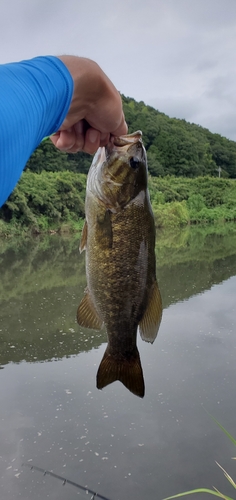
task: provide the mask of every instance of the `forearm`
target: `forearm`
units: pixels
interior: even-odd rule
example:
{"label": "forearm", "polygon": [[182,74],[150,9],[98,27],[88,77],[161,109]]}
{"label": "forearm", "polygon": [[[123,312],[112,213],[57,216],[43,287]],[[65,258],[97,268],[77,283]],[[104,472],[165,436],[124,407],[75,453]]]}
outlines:
{"label": "forearm", "polygon": [[0,206],[4,203],[16,184],[28,159],[34,150],[40,143],[43,138],[57,131],[63,122],[67,114],[73,94],[73,80],[69,72],[63,63],[55,57],[40,57],[35,59],[0,66],[0,194]]}

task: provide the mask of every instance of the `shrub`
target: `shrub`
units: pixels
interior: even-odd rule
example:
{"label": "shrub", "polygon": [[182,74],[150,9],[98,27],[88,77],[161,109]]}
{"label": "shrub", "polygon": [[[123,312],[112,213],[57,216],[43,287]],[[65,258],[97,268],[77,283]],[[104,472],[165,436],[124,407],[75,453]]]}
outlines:
{"label": "shrub", "polygon": [[185,225],[189,223],[189,214],[185,200],[182,202],[175,202],[163,204],[158,205],[153,207],[154,216],[156,227],[173,227],[178,226]]}

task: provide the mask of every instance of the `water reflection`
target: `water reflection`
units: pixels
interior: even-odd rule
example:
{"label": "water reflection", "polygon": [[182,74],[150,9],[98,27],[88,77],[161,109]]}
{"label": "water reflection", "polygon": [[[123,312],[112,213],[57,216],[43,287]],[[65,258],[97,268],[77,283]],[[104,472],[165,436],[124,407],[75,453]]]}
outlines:
{"label": "water reflection", "polygon": [[118,382],[100,392],[95,387],[96,372],[104,351],[105,333],[84,330],[76,325],[75,313],[85,287],[84,258],[78,251],[78,240],[62,239],[53,236],[45,240],[35,240],[13,246],[10,241],[0,252],[1,300],[0,327],[0,361],[4,369],[0,371],[0,487],[3,500],[19,499],[32,500],[43,498],[64,500],[77,498],[77,492],[69,486],[62,487],[60,482],[22,468],[23,461],[47,469],[92,489],[113,500],[162,498],[178,492],[201,486],[212,488],[212,484],[230,496],[232,492],[215,465],[215,459],[235,478],[235,463],[229,458],[235,454],[231,444],[204,412],[202,405],[236,437],[235,411],[236,341],[235,337],[236,317],[236,240],[234,225],[217,233],[204,231],[195,228],[176,234],[159,234],[157,240],[158,270],[157,274],[164,301],[164,315],[158,338],[154,345],[139,342],[147,390],[144,401],[134,397]]}
{"label": "water reflection", "polygon": [[[30,362],[57,359],[87,351],[97,347],[106,341],[105,329],[96,333],[78,326],[76,322],[76,311],[83,294],[86,283],[84,255],[78,252],[79,238],[62,238],[54,235],[49,237],[18,241],[6,241],[0,249],[0,305],[1,309],[0,322],[0,340],[1,344],[0,365],[25,360]],[[230,224],[219,228],[190,228],[178,233],[158,232],[156,249],[157,257],[157,276],[162,296],[164,309],[174,303],[188,298],[204,291],[236,274],[236,227]]]}
{"label": "water reflection", "polygon": [[[98,333],[79,327],[79,335],[75,316],[78,304],[82,298],[86,283],[84,254],[78,254],[79,238],[62,238],[55,235],[41,239],[6,242],[6,248],[2,247],[0,257],[0,305],[1,309],[0,324],[0,339],[1,343],[0,366],[10,362],[31,361],[43,361],[61,358],[96,348],[106,341],[105,329]],[[178,233],[157,233],[157,275],[165,308],[180,300],[185,300],[194,295],[209,289],[215,284],[220,283],[236,273],[236,228],[230,224],[226,227],[222,226],[221,231],[211,233],[208,229],[190,228]]]}

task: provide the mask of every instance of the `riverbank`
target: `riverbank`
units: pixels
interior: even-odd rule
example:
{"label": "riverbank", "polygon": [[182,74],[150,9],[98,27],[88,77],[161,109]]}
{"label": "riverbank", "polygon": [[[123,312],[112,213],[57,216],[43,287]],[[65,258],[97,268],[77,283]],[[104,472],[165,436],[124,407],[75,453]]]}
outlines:
{"label": "riverbank", "polygon": [[236,220],[236,185],[235,180],[209,177],[200,177],[192,179],[177,177],[169,177],[161,178],[152,177],[149,184],[150,193],[156,226],[161,228],[170,227],[177,227],[192,224],[216,224],[230,221],[233,222]]}
{"label": "riverbank", "polygon": [[[12,194],[0,211],[0,237],[7,237],[24,234],[58,233],[71,233],[81,231],[85,215],[84,210],[84,204],[86,185],[86,175],[67,171],[61,172],[48,172],[44,171],[40,174],[26,171]],[[236,180],[210,177],[199,177],[193,179],[169,176],[162,178],[149,176],[149,183],[150,196],[154,214],[156,228],[172,228],[195,224],[218,224],[236,220]]]}
{"label": "riverbank", "polygon": [[42,226],[40,218],[36,223],[32,225],[24,225],[19,222],[13,221],[8,223],[0,219],[0,238],[28,237],[31,236],[56,234],[61,235],[68,235],[76,233],[81,233],[84,223],[84,219],[80,217],[77,221],[72,219],[59,223],[51,223],[47,221]]}

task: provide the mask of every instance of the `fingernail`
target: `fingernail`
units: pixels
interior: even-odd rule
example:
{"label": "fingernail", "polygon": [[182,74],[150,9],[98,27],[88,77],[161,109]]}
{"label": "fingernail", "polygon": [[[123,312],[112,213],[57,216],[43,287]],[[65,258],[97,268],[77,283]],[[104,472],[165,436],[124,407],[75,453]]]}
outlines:
{"label": "fingernail", "polygon": [[91,143],[94,143],[98,140],[99,136],[99,132],[96,130],[95,129],[91,129],[89,132],[89,139]]}

